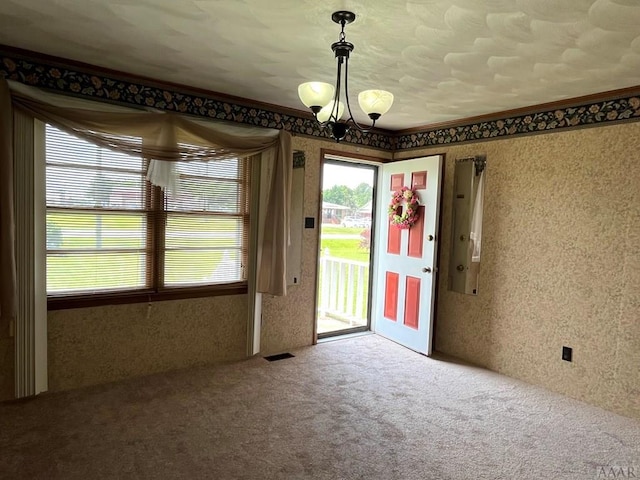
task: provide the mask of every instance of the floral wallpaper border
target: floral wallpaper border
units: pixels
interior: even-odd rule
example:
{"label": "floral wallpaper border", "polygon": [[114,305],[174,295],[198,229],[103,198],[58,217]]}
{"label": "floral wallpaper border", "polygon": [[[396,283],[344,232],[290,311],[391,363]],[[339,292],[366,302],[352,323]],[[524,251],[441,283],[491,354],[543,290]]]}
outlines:
{"label": "floral wallpaper border", "polygon": [[[51,64],[38,60],[33,60],[0,50],[0,75],[25,84],[70,95],[128,105],[147,107],[256,126],[287,130],[294,134],[299,134],[330,139],[329,134],[312,119],[219,100],[205,95],[184,92],[147,85],[143,82],[112,78],[101,74],[81,71],[77,68]],[[374,132],[367,134],[358,131],[346,134],[344,142],[385,150],[393,150],[393,137],[387,134]]]}
{"label": "floral wallpaper border", "polygon": [[[140,82],[113,78],[100,74],[82,71],[78,68],[50,64],[44,61],[31,59],[0,49],[0,75],[25,84],[76,96],[128,105],[148,107],[262,127],[288,130],[292,133],[328,139],[329,135],[312,119],[219,100],[205,95],[160,88]],[[430,129],[406,134],[364,133],[357,131],[348,134],[342,142],[390,151],[398,151],[433,146],[485,140],[517,135],[544,133],[559,129],[599,125],[614,122],[640,120],[640,85],[637,94],[620,98],[493,120],[451,127]]]}
{"label": "floral wallpaper border", "polygon": [[585,104],[577,106],[559,108],[553,110],[446,128],[442,128],[396,136],[396,151],[425,147],[499,138],[508,136],[541,133],[560,129],[599,125],[611,122],[617,122],[631,120],[640,120],[640,91],[638,95],[618,99]]}

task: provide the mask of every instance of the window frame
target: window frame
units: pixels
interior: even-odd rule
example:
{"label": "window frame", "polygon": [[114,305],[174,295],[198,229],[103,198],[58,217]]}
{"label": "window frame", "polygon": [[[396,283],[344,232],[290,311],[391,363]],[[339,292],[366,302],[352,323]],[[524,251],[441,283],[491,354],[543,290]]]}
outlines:
{"label": "window frame", "polygon": [[[156,302],[161,301],[244,294],[248,293],[248,280],[218,284],[164,287],[165,230],[168,211],[166,207],[166,196],[161,187],[154,186],[145,178],[144,207],[146,214],[146,244],[149,253],[146,270],[146,284],[151,287],[128,290],[70,294],[47,294],[47,310],[58,310],[113,305]],[[250,224],[250,210],[251,184],[249,159],[237,159],[246,162],[243,168],[243,176],[238,178],[238,183],[244,186],[243,193],[246,203],[242,217],[243,228],[248,229]],[[245,234],[242,250],[248,263],[250,257],[249,252],[250,235]],[[147,170],[148,160],[143,158],[143,171]],[[245,264],[245,271],[249,271]],[[49,207],[45,206],[47,212]]]}

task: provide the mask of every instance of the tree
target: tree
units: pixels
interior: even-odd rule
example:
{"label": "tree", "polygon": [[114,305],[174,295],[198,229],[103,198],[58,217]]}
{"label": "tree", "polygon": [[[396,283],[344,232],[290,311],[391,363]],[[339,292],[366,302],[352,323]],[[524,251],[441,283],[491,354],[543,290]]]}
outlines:
{"label": "tree", "polygon": [[361,208],[363,206],[372,199],[373,191],[373,187],[370,185],[363,182],[358,185],[353,192],[356,202],[357,208]]}
{"label": "tree", "polygon": [[353,210],[357,209],[359,205],[357,203],[356,197],[353,190],[344,185],[335,185],[327,190],[323,190],[323,199],[324,201],[340,205],[347,206]]}

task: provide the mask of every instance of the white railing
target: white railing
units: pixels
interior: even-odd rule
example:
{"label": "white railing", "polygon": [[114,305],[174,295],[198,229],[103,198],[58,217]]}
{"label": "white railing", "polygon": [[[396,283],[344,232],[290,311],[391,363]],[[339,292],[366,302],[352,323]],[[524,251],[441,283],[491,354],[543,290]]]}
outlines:
{"label": "white railing", "polygon": [[319,318],[328,317],[347,322],[352,326],[367,325],[367,308],[369,273],[369,263],[361,262],[327,256],[320,256],[320,286],[318,312]]}

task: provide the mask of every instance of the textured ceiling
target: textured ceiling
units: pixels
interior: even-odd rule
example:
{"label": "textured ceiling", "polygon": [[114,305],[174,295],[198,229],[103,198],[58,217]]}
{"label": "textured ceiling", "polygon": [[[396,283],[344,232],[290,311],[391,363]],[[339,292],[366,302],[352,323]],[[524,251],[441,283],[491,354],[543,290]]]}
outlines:
{"label": "textured ceiling", "polygon": [[391,110],[378,122],[382,128],[399,129],[468,117],[621,88],[640,85],[640,0],[362,0],[358,1],[270,0],[4,0],[0,1],[0,43],[137,74],[293,108],[304,109],[297,97],[297,84],[309,80],[335,81],[335,62],[329,45],[337,40],[339,27],[330,20],[332,11],[348,8],[358,15],[356,22],[346,27],[347,40],[356,45],[351,58],[349,82],[356,118],[363,118],[356,101],[358,91],[377,87],[391,91],[397,97]]}

